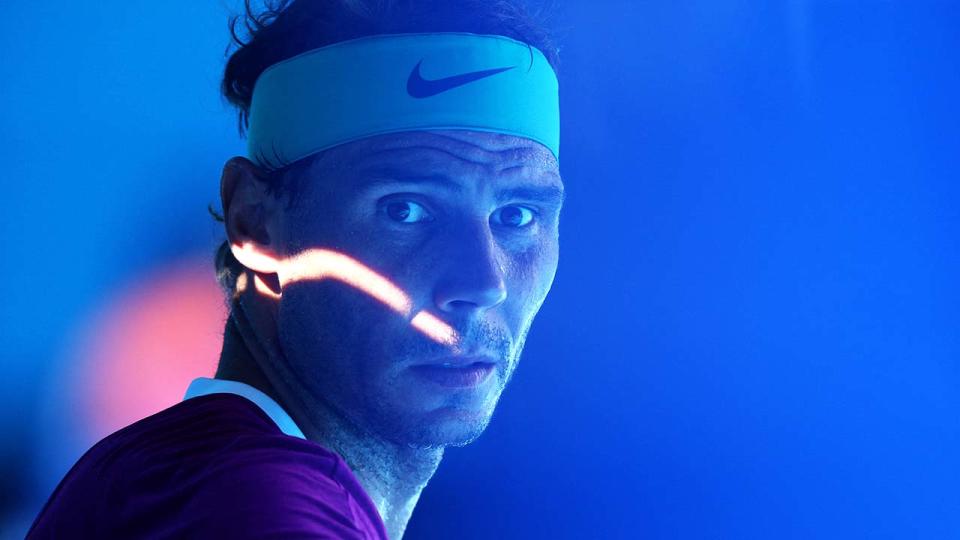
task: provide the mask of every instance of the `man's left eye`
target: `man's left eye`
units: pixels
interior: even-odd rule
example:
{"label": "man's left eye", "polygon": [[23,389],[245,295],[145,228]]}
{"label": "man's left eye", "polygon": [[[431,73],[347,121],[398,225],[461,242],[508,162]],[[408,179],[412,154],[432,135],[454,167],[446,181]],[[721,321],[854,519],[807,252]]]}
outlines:
{"label": "man's left eye", "polygon": [[495,224],[508,227],[519,228],[525,227],[532,223],[535,217],[535,211],[528,207],[516,205],[510,205],[498,209],[492,214],[491,218]]}
{"label": "man's left eye", "polygon": [[382,210],[388,218],[394,221],[404,223],[414,223],[433,220],[425,208],[418,203],[408,200],[395,200],[387,203]]}

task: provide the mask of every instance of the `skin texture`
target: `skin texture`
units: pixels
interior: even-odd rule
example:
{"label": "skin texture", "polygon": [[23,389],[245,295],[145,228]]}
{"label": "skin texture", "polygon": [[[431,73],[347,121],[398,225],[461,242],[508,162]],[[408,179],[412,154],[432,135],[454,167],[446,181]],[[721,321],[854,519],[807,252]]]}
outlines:
{"label": "skin texture", "polygon": [[[221,188],[228,238],[238,259],[248,268],[246,282],[258,277],[271,291],[266,295],[249,286],[237,296],[217,376],[249,383],[275,398],[293,417],[308,438],[342,455],[377,506],[391,539],[400,539],[421,492],[438,466],[445,447],[467,445],[486,429],[502,392],[515,371],[528,330],[553,282],[558,260],[558,232],[563,187],[554,155],[537,142],[514,136],[462,130],[434,130],[382,135],[336,146],[317,157],[300,180],[295,202],[268,192],[262,171],[244,158],[232,158],[224,168]],[[410,321],[361,290],[337,280],[304,280],[281,284],[274,268],[238,248],[245,245],[274,259],[284,259],[313,248],[345,253],[391,281],[410,298],[412,313],[427,311],[454,329],[460,338],[455,348],[438,342],[411,328]],[[418,375],[410,366],[445,359],[452,355],[479,356],[496,363],[494,373],[478,386],[447,389]]]}

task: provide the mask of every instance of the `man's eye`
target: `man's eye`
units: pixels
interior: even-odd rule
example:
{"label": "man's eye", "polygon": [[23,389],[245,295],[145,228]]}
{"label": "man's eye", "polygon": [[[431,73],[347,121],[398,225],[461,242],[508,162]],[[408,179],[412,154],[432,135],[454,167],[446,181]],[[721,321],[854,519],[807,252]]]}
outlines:
{"label": "man's eye", "polygon": [[516,228],[520,228],[528,226],[535,219],[535,211],[525,206],[514,205],[506,206],[496,210],[492,216],[494,223],[503,226]]}
{"label": "man's eye", "polygon": [[395,201],[389,202],[385,205],[384,210],[385,214],[393,221],[404,223],[414,223],[431,220],[432,218],[423,206],[413,201],[403,200],[405,201]]}

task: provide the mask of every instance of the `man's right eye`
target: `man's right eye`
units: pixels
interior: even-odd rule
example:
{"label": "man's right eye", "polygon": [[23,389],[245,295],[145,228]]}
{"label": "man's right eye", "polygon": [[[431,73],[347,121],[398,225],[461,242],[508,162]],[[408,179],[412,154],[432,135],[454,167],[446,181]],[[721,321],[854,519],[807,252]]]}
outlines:
{"label": "man's right eye", "polygon": [[394,200],[386,203],[383,207],[384,214],[391,220],[401,223],[416,223],[433,220],[425,208],[418,203],[408,200]]}

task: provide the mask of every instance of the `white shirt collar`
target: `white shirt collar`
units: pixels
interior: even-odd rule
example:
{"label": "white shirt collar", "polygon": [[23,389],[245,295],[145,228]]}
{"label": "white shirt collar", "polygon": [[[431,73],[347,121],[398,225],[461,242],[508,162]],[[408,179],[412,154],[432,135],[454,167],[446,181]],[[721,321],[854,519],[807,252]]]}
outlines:
{"label": "white shirt collar", "polygon": [[278,403],[261,391],[247,384],[236,381],[200,377],[193,380],[189,386],[183,400],[185,400],[204,395],[219,393],[226,393],[238,395],[247,399],[255,404],[268,415],[281,431],[287,435],[305,439],[304,434],[289,415]]}

